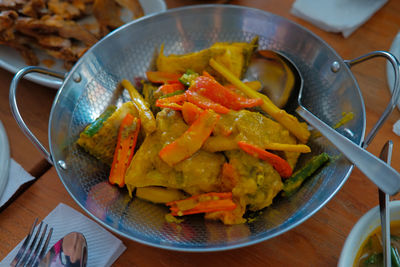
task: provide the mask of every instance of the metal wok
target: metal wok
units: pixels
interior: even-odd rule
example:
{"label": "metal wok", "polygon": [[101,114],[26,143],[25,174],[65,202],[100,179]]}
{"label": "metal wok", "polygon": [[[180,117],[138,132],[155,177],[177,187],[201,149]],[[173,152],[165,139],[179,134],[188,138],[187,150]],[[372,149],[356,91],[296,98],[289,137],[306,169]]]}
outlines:
{"label": "metal wok", "polygon": [[[114,91],[119,81],[140,76],[153,67],[154,56],[163,42],[166,54],[191,52],[205,48],[218,41],[250,41],[254,36],[259,35],[259,49],[271,49],[283,53],[293,61],[302,73],[307,94],[303,98],[303,105],[326,123],[332,125],[339,121],[343,112],[353,112],[355,118],[337,130],[358,145],[363,145],[366,121],[364,103],[359,87],[350,69],[351,65],[376,56],[385,56],[394,66],[398,66],[396,59],[387,53],[375,52],[353,61],[345,61],[322,40],[306,29],[284,18],[255,9],[225,5],[203,5],[177,9],[142,18],[115,31],[95,45],[82,57],[68,74],[56,73],[37,67],[30,67],[22,70],[15,76],[10,88],[10,101],[15,118],[26,134],[55,168],[66,189],[80,206],[97,221],[112,231],[138,242],[161,248],[184,251],[219,251],[246,246],[275,237],[295,227],[311,216],[330,200],[346,181],[353,167],[328,140],[322,137],[312,138],[309,142],[313,152],[302,156],[298,164],[299,167],[312,156],[324,151],[330,154],[334,160],[305,183],[299,192],[289,199],[277,197],[272,205],[264,210],[254,221],[241,225],[227,226],[217,222],[204,221],[202,217],[192,217],[177,225],[165,222],[164,215],[168,212],[167,208],[129,197],[127,191],[108,184],[107,180],[109,169],[78,148],[75,142],[83,128],[91,122],[110,104],[119,104],[130,99],[126,93],[115,97]],[[53,103],[49,121],[49,153],[28,129],[19,114],[15,97],[18,81],[28,72],[38,72],[52,75],[64,80]],[[368,138],[366,145],[370,142],[384,120],[383,118]]]}

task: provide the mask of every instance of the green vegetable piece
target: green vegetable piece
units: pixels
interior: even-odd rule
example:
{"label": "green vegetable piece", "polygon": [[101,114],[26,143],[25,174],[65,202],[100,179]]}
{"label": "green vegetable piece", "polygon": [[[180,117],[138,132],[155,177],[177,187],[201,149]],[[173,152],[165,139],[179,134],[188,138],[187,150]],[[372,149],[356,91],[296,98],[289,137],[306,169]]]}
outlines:
{"label": "green vegetable piece", "polygon": [[87,126],[83,133],[84,134],[90,137],[91,137],[97,133],[102,127],[104,122],[115,112],[116,108],[116,106],[112,105],[110,105],[94,122]]}
{"label": "green vegetable piece", "polygon": [[155,105],[156,101],[162,94],[157,92],[158,87],[148,82],[142,81],[143,88],[142,89],[142,93],[144,97],[144,100],[148,103],[153,114],[156,115],[161,109]]}
{"label": "green vegetable piece", "polygon": [[367,266],[366,267],[371,265],[373,266],[377,266],[378,263],[383,263],[383,254],[381,253],[375,253],[371,255],[363,262],[363,266]]}
{"label": "green vegetable piece", "polygon": [[192,70],[188,69],[185,74],[183,74],[179,80],[182,84],[189,87],[194,79],[195,79],[200,75]]}
{"label": "green vegetable piece", "polygon": [[281,194],[284,196],[289,197],[295,193],[300,187],[305,180],[309,177],[324,164],[329,161],[329,155],[326,153],[322,153],[319,155],[314,157],[302,168],[296,172],[289,178],[284,182],[283,191],[285,191]]}
{"label": "green vegetable piece", "polygon": [[398,250],[395,247],[391,246],[391,261],[392,267],[400,267],[400,258]]}

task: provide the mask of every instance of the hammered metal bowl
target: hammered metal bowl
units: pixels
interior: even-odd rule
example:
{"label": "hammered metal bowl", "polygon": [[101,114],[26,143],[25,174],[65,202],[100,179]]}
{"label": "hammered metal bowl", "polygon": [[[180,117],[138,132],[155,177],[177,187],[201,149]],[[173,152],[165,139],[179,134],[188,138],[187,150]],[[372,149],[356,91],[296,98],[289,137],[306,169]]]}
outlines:
{"label": "hammered metal bowl", "polygon": [[[314,152],[301,156],[298,167],[311,157],[324,151],[330,154],[334,160],[306,182],[298,193],[289,199],[276,197],[272,205],[267,208],[252,221],[241,225],[227,226],[215,221],[206,221],[200,216],[190,217],[180,224],[167,223],[163,216],[169,211],[166,207],[149,203],[135,198],[130,198],[126,189],[120,189],[107,183],[109,169],[77,147],[75,143],[80,132],[110,104],[119,104],[130,99],[128,94],[117,95],[115,89],[120,80],[143,76],[147,70],[154,68],[154,60],[161,45],[165,44],[165,54],[174,53],[178,54],[191,52],[206,48],[216,42],[248,42],[259,35],[259,49],[271,49],[284,53],[296,64],[303,76],[307,94],[303,105],[328,124],[332,125],[339,121],[343,112],[354,112],[354,119],[338,130],[357,144],[363,141],[365,126],[365,111],[359,87],[350,70],[338,54],[322,40],[304,28],[286,19],[260,10],[237,6],[221,5],[202,5],[170,10],[164,13],[142,18],[115,31],[98,43],[86,53],[68,74],[53,104],[49,123],[50,159],[54,164],[61,180],[75,201],[96,220],[109,229],[127,238],[156,247],[184,251],[216,251],[242,247],[272,238],[289,230],[306,220],[330,200],[347,179],[353,167],[324,137],[313,138],[308,142]],[[336,73],[331,70],[331,64],[336,61],[341,67]]]}

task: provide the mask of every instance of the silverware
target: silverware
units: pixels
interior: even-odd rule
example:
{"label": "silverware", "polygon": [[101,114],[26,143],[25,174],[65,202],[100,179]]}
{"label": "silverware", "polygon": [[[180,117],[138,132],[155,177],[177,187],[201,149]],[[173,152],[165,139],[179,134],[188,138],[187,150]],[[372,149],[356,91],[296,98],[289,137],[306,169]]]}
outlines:
{"label": "silverware", "polygon": [[[385,266],[391,266],[391,255],[390,224],[390,214],[389,199],[389,195],[384,193],[382,190],[378,189],[379,197],[379,206],[381,222],[382,238],[382,242],[384,262]],[[384,146],[380,154],[380,158],[384,161],[389,165],[391,164],[392,153],[393,147],[393,143],[390,139]]]}
{"label": "silverware", "polygon": [[7,184],[9,177],[10,155],[10,151],[8,139],[3,125],[1,121],[0,122],[0,199],[4,191],[4,190]]}
{"label": "silverware", "polygon": [[[36,266],[41,258],[42,258],[46,250],[50,240],[53,231],[53,227],[47,232],[48,225],[42,222],[38,225],[35,236],[34,234],[38,219],[36,218],[30,229],[29,233],[18,252],[16,256],[13,260],[10,265],[11,267],[18,266]],[[42,230],[41,232],[43,224],[44,226],[43,232]],[[45,239],[44,245],[42,244]],[[40,240],[38,238],[40,234]]]}
{"label": "silverware", "polygon": [[[282,71],[288,73],[288,70],[283,69],[288,66],[294,77],[294,81],[291,83],[299,86],[298,102],[299,106],[297,107],[296,112],[311,125],[330,141],[334,145],[355,165],[373,182],[385,193],[392,195],[400,191],[400,174],[395,170],[383,161],[333,129],[322,121],[302,105],[302,101],[303,95],[307,89],[303,86],[304,84],[301,73],[293,62],[284,55],[280,53],[268,50],[258,51],[258,55],[266,54],[271,55],[276,54],[275,58],[283,59],[284,64],[281,64]],[[393,66],[398,66],[398,61],[390,56],[384,53],[380,56],[385,56],[392,62],[393,59]],[[287,101],[288,97],[279,96],[279,104],[282,105],[282,101]],[[249,65],[249,69],[253,68],[255,62],[253,60]],[[282,88],[282,90],[287,91],[287,81]],[[396,99],[399,94],[397,90],[394,94]],[[386,118],[379,122],[383,124]],[[259,68],[264,64],[262,64],[257,66]],[[392,110],[388,110],[389,114]]]}
{"label": "silverware", "polygon": [[62,238],[49,250],[45,256],[39,263],[39,267],[45,267],[76,266],[85,267],[87,263],[87,243],[85,238],[83,234],[78,232],[71,232]]}
{"label": "silverware", "polygon": [[247,70],[245,74],[245,79],[261,81],[262,87],[259,92],[268,96],[274,104],[280,108],[282,108],[286,105],[293,90],[296,86],[296,78],[294,74],[296,70],[292,70],[293,63],[284,56],[279,53],[269,50],[258,50],[253,53]]}

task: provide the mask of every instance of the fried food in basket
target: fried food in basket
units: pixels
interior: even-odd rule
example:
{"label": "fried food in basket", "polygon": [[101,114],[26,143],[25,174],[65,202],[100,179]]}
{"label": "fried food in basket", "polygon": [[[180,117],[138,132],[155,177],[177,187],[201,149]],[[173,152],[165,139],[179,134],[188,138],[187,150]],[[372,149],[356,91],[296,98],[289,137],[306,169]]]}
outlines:
{"label": "fried food in basket", "polygon": [[[122,8],[129,9],[135,18],[143,16],[143,11],[138,0],[125,1],[121,0],[6,0],[0,2],[0,44],[12,47],[19,51],[27,65],[36,65],[40,64],[39,60],[36,54],[36,50],[42,50],[52,58],[63,60],[65,69],[69,69],[92,45],[111,31],[124,24],[120,17]],[[93,23],[85,24],[81,20],[93,17]]]}

